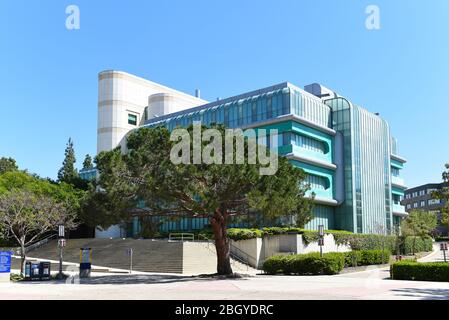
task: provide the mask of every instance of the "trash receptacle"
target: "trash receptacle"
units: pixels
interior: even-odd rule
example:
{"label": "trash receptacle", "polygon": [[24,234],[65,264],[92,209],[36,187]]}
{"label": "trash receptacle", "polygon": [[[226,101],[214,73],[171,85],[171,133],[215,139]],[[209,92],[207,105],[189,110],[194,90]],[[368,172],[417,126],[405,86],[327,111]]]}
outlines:
{"label": "trash receptacle", "polygon": [[40,279],[40,263],[38,262],[31,262],[30,265],[30,280],[33,281],[39,281]]}
{"label": "trash receptacle", "polygon": [[51,278],[51,263],[49,262],[41,262],[39,267],[40,271],[40,280],[50,280]]}

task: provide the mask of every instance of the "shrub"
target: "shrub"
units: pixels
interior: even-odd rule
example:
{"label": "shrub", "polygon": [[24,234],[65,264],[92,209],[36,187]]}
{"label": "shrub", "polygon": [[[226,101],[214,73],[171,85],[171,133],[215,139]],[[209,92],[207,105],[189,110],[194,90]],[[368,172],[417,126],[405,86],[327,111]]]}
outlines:
{"label": "shrub", "polygon": [[345,257],[345,266],[347,267],[367,265],[372,265],[388,263],[390,259],[391,253],[389,250],[356,250],[344,253]]}
{"label": "shrub", "polygon": [[442,262],[422,263],[410,261],[401,261],[395,263],[390,266],[390,275],[392,279],[397,280],[407,280],[430,281],[442,281],[449,282],[449,264]]}
{"label": "shrub", "polygon": [[344,268],[345,262],[345,255],[342,253],[326,253],[321,257],[319,253],[310,253],[308,254],[282,256],[274,256],[267,259],[263,265],[263,270],[269,274],[287,274],[310,275],[330,275],[337,274]]}
{"label": "shrub", "polygon": [[362,251],[361,252],[361,265],[368,265],[383,264],[388,263],[390,259],[391,253],[389,250],[364,250]]}
{"label": "shrub", "polygon": [[261,230],[257,229],[245,229],[235,228],[232,228],[228,229],[228,237],[233,240],[237,241],[240,240],[244,240],[263,237],[262,236],[263,234]]}
{"label": "shrub", "polygon": [[352,267],[359,266],[361,265],[362,257],[362,251],[358,251],[355,250],[353,251],[346,252],[344,253],[345,257],[345,266],[348,267]]}
{"label": "shrub", "polygon": [[[432,238],[428,237],[425,238],[409,236],[404,239],[403,243],[403,247],[401,251],[405,254],[408,255],[419,252],[427,252],[432,251],[433,243],[433,242]],[[414,248],[416,250],[413,250],[413,246]]]}

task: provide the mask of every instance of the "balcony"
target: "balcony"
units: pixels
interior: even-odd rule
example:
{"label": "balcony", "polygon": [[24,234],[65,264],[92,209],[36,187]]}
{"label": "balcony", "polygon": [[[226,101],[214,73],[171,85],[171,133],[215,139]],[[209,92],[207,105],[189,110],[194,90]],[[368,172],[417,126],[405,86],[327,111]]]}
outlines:
{"label": "balcony", "polygon": [[398,203],[393,203],[393,214],[403,216],[408,215],[408,214],[405,210],[405,206],[403,206]]}
{"label": "balcony", "polygon": [[393,176],[391,177],[392,185],[393,185],[398,187],[402,189],[406,189],[407,188],[404,181],[401,177]]}

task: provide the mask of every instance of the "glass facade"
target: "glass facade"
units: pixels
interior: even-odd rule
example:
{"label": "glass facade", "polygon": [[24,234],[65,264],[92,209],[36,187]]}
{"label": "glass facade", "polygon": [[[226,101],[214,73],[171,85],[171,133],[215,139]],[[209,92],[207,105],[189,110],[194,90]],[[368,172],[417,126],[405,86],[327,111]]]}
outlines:
{"label": "glass facade", "polygon": [[[328,229],[339,229],[362,233],[389,232],[398,220],[393,214],[393,207],[398,207],[404,190],[392,190],[392,178],[399,179],[403,162],[397,154],[397,141],[390,136],[388,124],[377,115],[350,103],[347,99],[338,96],[324,100],[288,83],[284,83],[274,86],[148,120],[145,125],[150,127],[162,125],[171,131],[177,127],[186,127],[198,121],[207,126],[216,123],[232,128],[277,129],[279,134],[275,139],[277,143],[258,141],[271,147],[275,146],[279,148],[279,153],[288,156],[292,164],[303,169],[307,174],[307,182],[312,189],[308,194],[315,193],[316,204],[314,210],[314,218],[305,228],[316,230],[321,223]],[[207,218],[200,218],[169,220],[162,220],[161,231],[201,229],[208,224]],[[341,182],[338,186],[339,199],[335,199],[337,186],[336,181],[337,171]],[[336,134],[342,141],[336,148],[335,139]],[[338,166],[333,162],[340,158]]]}

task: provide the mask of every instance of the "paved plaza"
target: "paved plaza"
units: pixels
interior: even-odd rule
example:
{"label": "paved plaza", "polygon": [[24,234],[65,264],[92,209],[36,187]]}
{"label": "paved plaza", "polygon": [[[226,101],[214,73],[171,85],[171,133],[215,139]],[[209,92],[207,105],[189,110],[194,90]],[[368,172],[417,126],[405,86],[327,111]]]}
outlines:
{"label": "paved plaza", "polygon": [[260,275],[237,279],[218,280],[220,279],[167,275],[95,275],[90,279],[84,280],[79,284],[69,284],[53,282],[41,283],[22,282],[18,283],[0,284],[0,300],[13,299],[121,299],[165,299],[169,300],[184,299],[310,299],[449,299],[449,283],[388,280],[389,274],[387,268],[380,269],[374,268],[363,272],[348,273],[334,276],[272,276]]}

